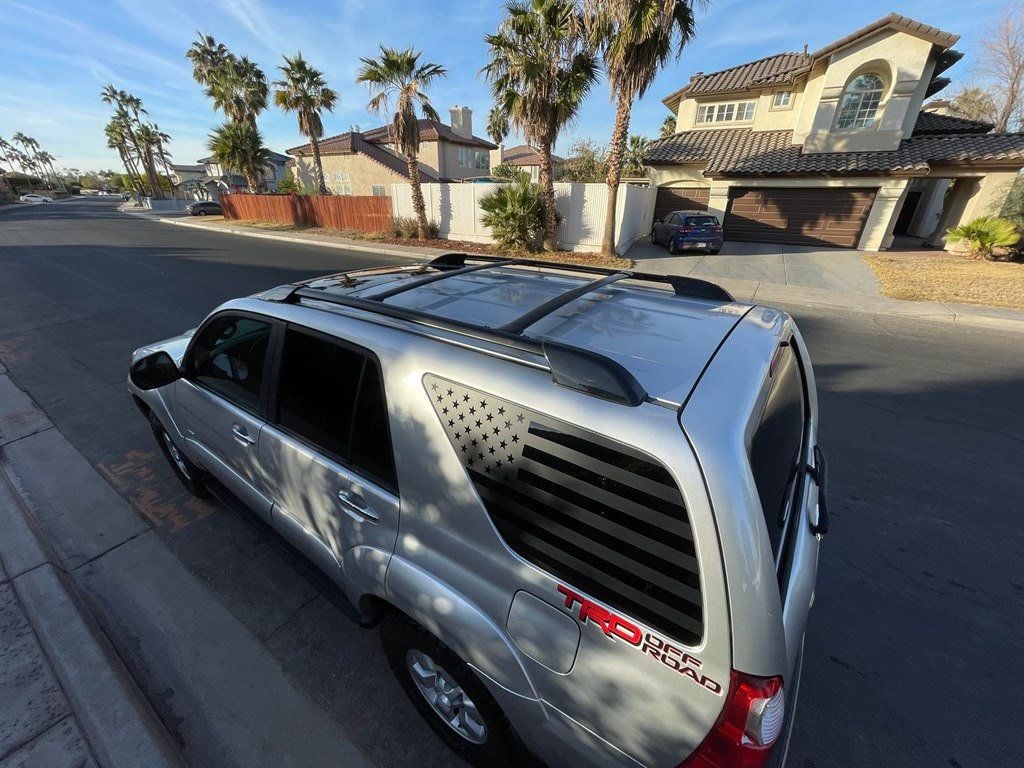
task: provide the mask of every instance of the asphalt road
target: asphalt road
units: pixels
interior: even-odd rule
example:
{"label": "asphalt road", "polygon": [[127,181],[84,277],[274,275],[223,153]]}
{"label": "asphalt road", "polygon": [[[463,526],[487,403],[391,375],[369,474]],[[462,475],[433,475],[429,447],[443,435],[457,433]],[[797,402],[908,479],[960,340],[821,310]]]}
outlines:
{"label": "asphalt road", "polygon": [[[950,767],[1019,766],[1016,733],[1024,711],[1021,695],[1024,612],[1024,502],[1024,334],[864,314],[785,307],[797,317],[814,361],[822,416],[821,441],[830,458],[832,530],[825,541],[816,602],[808,629],[804,674],[789,766]],[[0,213],[0,360],[68,438],[154,526],[167,546],[272,653],[296,685],[308,691],[374,763],[384,766],[457,765],[415,715],[388,673],[373,631],[357,630],[341,601],[291,549],[249,514],[186,499],[157,450],[123,387],[128,355],[136,347],[193,326],[220,301],[297,278],[389,261],[375,256],[200,232],[119,215],[110,202],[84,200]]]}

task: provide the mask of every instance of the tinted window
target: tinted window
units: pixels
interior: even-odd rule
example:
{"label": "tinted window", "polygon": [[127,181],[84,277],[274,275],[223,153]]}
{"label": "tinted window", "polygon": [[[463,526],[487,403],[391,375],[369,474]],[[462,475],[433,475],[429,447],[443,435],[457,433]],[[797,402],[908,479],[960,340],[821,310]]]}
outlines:
{"label": "tinted window", "polygon": [[792,344],[782,349],[772,381],[771,388],[762,417],[753,437],[750,453],[751,468],[758,491],[773,550],[776,551],[785,525],[795,488],[802,455],[806,408],[803,378],[794,348]]}
{"label": "tinted window", "polygon": [[665,220],[665,223],[670,224],[675,224],[679,218],[674,213],[668,215]]}
{"label": "tinted window", "polygon": [[278,393],[278,423],[343,462],[390,486],[395,483],[386,407],[377,364],[358,351],[316,336],[290,329],[286,333]]}
{"label": "tinted window", "polygon": [[245,408],[256,412],[259,408],[266,356],[271,329],[271,323],[247,317],[225,315],[217,317],[200,331],[194,342],[191,361],[191,370],[194,378],[197,382]]}
{"label": "tinted window", "polygon": [[716,217],[712,216],[693,216],[685,218],[685,226],[694,227],[713,227],[718,226],[718,221]]}

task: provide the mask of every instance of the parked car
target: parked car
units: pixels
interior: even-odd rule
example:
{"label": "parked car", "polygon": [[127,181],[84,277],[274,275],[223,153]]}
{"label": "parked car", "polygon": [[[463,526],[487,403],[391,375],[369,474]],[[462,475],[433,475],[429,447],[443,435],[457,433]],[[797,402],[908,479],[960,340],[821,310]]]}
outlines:
{"label": "parked car", "polygon": [[675,254],[685,250],[705,250],[712,254],[718,254],[724,242],[723,228],[717,217],[700,211],[676,211],[670,213],[662,219],[655,219],[651,233],[651,242],[655,244],[662,243],[667,245],[670,253]]}
{"label": "parked car", "polygon": [[54,201],[52,197],[33,193],[20,196],[20,201],[24,203],[53,203]]}
{"label": "parked car", "polygon": [[442,739],[474,766],[520,766],[526,750],[551,766],[761,766],[783,755],[793,719],[807,616],[814,595],[820,539],[827,528],[824,459],[817,443],[818,408],[810,359],[794,320],[781,311],[734,301],[721,287],[701,280],[451,254],[424,265],[355,271],[287,285],[218,306],[196,330],[134,351],[128,387],[175,473],[192,493],[228,490],[315,562],[343,590],[368,625],[380,621],[385,656],[409,698]]}
{"label": "parked car", "polygon": [[185,210],[190,215],[196,216],[217,215],[222,215],[223,211],[221,206],[218,202],[212,201],[198,201],[188,205]]}

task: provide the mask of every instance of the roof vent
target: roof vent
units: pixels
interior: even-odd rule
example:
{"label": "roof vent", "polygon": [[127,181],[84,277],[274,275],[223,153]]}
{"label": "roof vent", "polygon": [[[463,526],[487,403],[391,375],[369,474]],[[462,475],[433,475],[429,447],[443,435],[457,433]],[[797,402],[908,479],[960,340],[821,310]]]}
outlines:
{"label": "roof vent", "polygon": [[809,47],[807,43],[805,43],[803,47],[803,53],[805,56],[808,55],[808,51]]}

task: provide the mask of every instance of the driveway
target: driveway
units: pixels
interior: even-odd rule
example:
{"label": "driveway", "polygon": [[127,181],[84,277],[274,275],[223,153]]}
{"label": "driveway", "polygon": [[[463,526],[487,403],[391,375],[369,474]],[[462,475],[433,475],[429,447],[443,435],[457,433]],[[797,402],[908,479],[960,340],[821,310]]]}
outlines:
{"label": "driveway", "polygon": [[767,283],[875,296],[879,295],[879,284],[858,251],[847,249],[727,241],[719,254],[696,253],[672,256],[664,246],[652,245],[646,238],[632,246],[627,255],[636,261],[636,269],[659,274],[676,274],[704,278]]}

